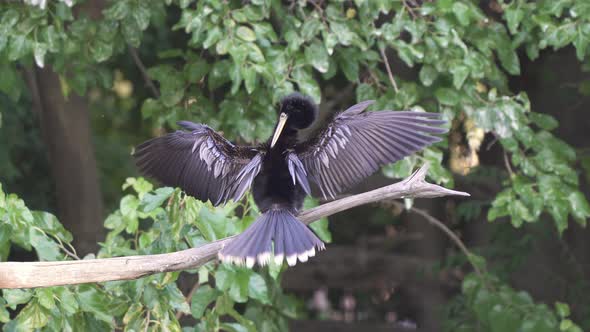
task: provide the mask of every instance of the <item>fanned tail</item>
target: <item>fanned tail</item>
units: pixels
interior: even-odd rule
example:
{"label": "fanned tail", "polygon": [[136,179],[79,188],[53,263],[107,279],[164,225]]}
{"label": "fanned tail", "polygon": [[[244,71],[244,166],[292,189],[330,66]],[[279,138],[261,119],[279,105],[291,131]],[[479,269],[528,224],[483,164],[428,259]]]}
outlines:
{"label": "fanned tail", "polygon": [[257,261],[260,266],[268,264],[272,257],[278,265],[286,260],[289,266],[295,265],[297,260],[304,262],[315,255],[315,251],[325,249],[324,243],[304,224],[300,221],[289,211],[285,209],[271,209],[264,213],[252,224],[219,252],[219,257],[221,261],[252,267]]}

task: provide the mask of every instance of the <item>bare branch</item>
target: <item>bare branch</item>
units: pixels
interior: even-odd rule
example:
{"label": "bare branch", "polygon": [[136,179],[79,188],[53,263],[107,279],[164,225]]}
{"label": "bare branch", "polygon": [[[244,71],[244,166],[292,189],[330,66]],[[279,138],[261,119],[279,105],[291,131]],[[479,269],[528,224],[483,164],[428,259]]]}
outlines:
{"label": "bare branch", "polygon": [[136,49],[132,46],[128,46],[129,51],[136,65],[140,71],[143,77],[146,84],[149,88],[154,96],[154,97],[158,98],[160,97],[160,93],[153,82],[153,81],[147,72],[147,70],[144,65],[139,56]]}
{"label": "bare branch", "polygon": [[510,165],[510,164],[507,153],[505,150],[503,153],[503,158],[505,166],[511,178],[515,175]]}
{"label": "bare branch", "polygon": [[[216,258],[218,251],[235,238],[229,237],[198,247],[171,253],[151,255],[122,257],[73,261],[37,262],[6,262],[0,263],[0,288],[22,288],[43,287],[86,283],[136,279],[150,274],[183,270],[196,268]],[[451,190],[424,181],[429,165],[425,164],[408,178],[400,182],[374,190],[340,199],[305,211],[299,215],[299,219],[307,224],[339,212],[364,204],[386,200],[409,197],[418,198],[431,198],[451,195],[470,196],[464,192]]]}
{"label": "bare branch", "polygon": [[[198,278],[196,282],[193,285],[191,289],[187,295],[186,294],[185,300],[187,303],[191,303],[191,302],[193,295],[199,287],[200,286]],[[178,310],[176,314],[176,318],[179,319],[184,315],[184,312],[180,310]]]}
{"label": "bare branch", "polygon": [[385,64],[389,79],[396,93],[398,93],[398,87],[396,82],[393,76],[387,56],[385,52],[384,48],[380,48],[380,52],[382,57]]}
{"label": "bare branch", "polygon": [[[434,226],[438,228],[446,234],[451,240],[462,252],[467,258],[469,262],[472,266],[475,272],[481,277],[482,273],[478,266],[474,264],[472,260],[473,254],[465,245],[458,236],[441,221],[436,218],[428,213],[427,211],[413,207],[408,210],[413,212],[423,217],[427,221]],[[404,205],[399,202],[394,201],[390,203],[392,203],[401,209],[404,209]]]}

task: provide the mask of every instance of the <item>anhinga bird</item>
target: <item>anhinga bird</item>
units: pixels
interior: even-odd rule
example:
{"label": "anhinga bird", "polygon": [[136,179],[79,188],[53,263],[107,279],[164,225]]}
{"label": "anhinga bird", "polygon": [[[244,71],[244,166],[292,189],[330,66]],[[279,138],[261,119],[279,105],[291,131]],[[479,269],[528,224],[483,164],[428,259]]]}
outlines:
{"label": "anhinga bird", "polygon": [[137,147],[135,154],[136,162],[141,171],[168,186],[178,186],[187,193],[203,201],[210,200],[214,206],[232,199],[238,202],[248,188],[252,187],[254,199],[262,213],[260,217],[233,241],[220,251],[219,258],[223,261],[253,266],[256,261],[263,266],[273,257],[279,265],[285,259],[290,266],[298,260],[302,262],[315,255],[315,249],[324,249],[324,244],[310,229],[296,218],[306,196],[311,194],[310,181],[316,184],[324,197],[332,197],[356,184],[376,171],[383,165],[397,161],[439,140],[435,135],[447,131],[439,126],[445,123],[438,114],[407,111],[365,111],[374,101],[363,101],[336,115],[314,135],[303,141],[297,140],[298,131],[312,125],[317,118],[318,106],[309,98],[295,92],[282,100],[278,109],[279,116],[273,135],[268,141],[257,146],[236,146],[205,125],[184,121],[178,123],[188,131],[177,131],[145,142]]}

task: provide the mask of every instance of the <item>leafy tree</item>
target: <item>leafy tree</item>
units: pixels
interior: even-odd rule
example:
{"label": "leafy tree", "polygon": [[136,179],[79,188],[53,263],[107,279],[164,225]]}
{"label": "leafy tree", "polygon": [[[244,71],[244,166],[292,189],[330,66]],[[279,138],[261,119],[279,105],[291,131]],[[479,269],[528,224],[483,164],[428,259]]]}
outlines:
{"label": "leafy tree", "polygon": [[[142,178],[128,178],[123,186],[125,193],[117,207],[118,186],[129,171],[127,156],[131,146],[148,133],[154,134],[184,118],[210,124],[235,141],[250,142],[266,139],[272,130],[274,104],[286,94],[296,89],[323,103],[338,107],[365,99],[376,99],[375,109],[420,109],[442,113],[452,126],[448,140],[382,170],[387,177],[406,177],[419,162],[431,162],[430,178],[439,183],[453,187],[456,173],[473,174],[484,135],[499,141],[505,161],[486,166],[499,169],[502,189],[490,202],[466,202],[457,209],[465,218],[475,218],[483,208],[490,221],[508,220],[512,226],[503,230],[511,237],[528,223],[562,234],[573,223],[585,226],[590,213],[590,206],[580,186],[579,165],[587,165],[573,147],[554,135],[559,123],[550,115],[534,112],[526,93],[511,90],[509,78],[521,74],[522,59],[536,60],[543,50],[573,47],[580,63],[588,70],[590,35],[590,4],[586,1],[563,0],[551,1],[504,0],[484,2],[470,0],[406,1],[375,0],[334,1],[222,0],[112,1],[50,1],[1,2],[0,12],[0,132],[2,181],[12,184],[27,174],[17,153],[26,147],[8,134],[16,118],[37,101],[30,77],[50,72],[65,104],[82,95],[98,134],[97,153],[113,160],[102,172],[122,172],[105,181],[112,213],[103,221],[108,233],[96,257],[106,257],[170,252],[198,245],[241,232],[258,214],[251,200],[216,208],[188,197],[173,188],[157,188]],[[198,322],[186,323],[185,330],[285,331],[288,319],[304,316],[302,302],[280,290],[281,265],[255,270],[210,263],[190,273],[199,281],[187,299],[178,288],[179,273],[165,273],[132,281],[27,290],[4,290],[0,299],[0,319],[6,331],[51,330],[182,330],[179,318],[190,315]],[[590,328],[587,318],[576,325],[570,318],[570,306],[559,301],[549,306],[510,286],[500,269],[485,262],[496,257],[483,250],[462,259],[479,271],[463,278],[462,290],[447,311],[445,326],[449,331],[579,331]],[[79,259],[71,245],[73,237],[49,212],[29,210],[20,198],[0,192],[0,258],[5,261],[14,247],[35,251],[39,260]],[[313,227],[324,240],[330,239],[326,220]],[[590,302],[569,303],[583,314],[589,312]],[[112,135],[111,126],[134,133]],[[123,142],[121,149],[106,151],[115,142]],[[133,77],[135,91],[131,94],[128,77]],[[389,58],[399,59],[392,69]]]}

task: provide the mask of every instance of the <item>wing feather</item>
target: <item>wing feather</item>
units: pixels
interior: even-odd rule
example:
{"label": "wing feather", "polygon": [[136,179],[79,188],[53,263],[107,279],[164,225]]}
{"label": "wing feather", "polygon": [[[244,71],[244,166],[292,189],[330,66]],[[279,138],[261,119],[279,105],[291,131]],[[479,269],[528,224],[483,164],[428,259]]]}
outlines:
{"label": "wing feather", "polygon": [[155,178],[163,184],[169,186],[179,187],[189,194],[203,201],[210,200],[215,206],[230,199],[239,200],[249,187],[261,168],[264,151],[252,147],[236,146],[205,125],[182,121],[178,124],[190,131],[179,130],[166,135],[148,140],[137,147],[134,155],[137,166],[143,174]]}
{"label": "wing feather", "polygon": [[296,153],[304,167],[309,179],[317,184],[325,198],[334,197],[339,193],[353,186],[379,169],[383,165],[395,162],[422,149],[442,139],[436,135],[445,133],[447,129],[441,126],[447,122],[440,119],[440,115],[435,113],[404,111],[389,111],[367,112],[366,108],[374,101],[365,101],[351,107],[338,115],[313,140],[305,142],[296,146]]}

